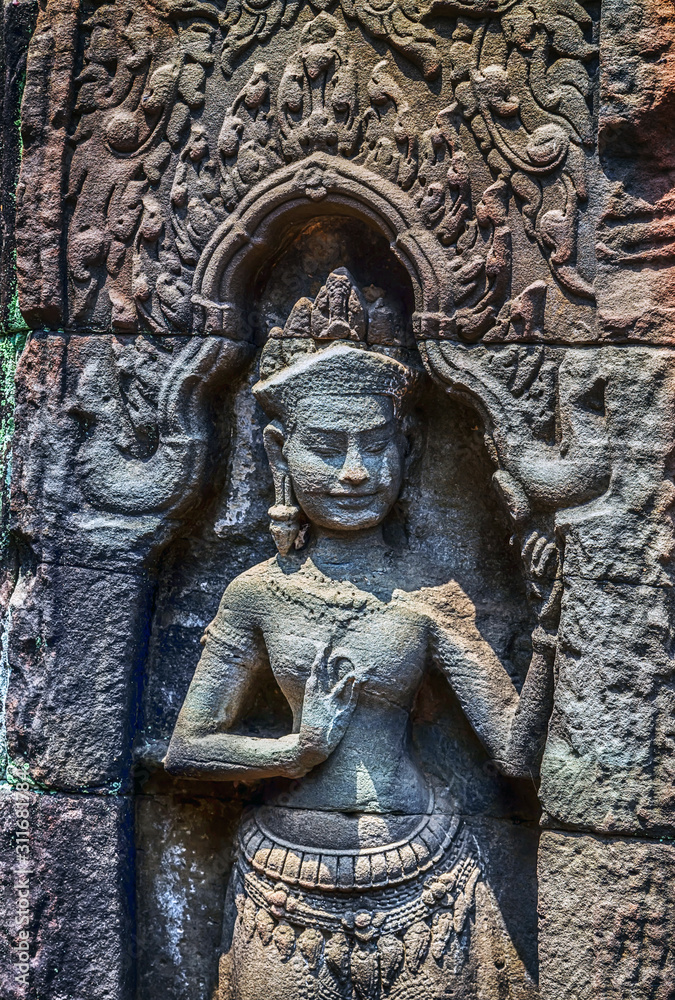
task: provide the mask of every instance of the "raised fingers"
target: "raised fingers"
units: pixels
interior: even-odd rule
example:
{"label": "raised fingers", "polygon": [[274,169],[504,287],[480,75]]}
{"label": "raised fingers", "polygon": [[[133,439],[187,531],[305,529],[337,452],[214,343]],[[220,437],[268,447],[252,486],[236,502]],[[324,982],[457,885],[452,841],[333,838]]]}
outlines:
{"label": "raised fingers", "polygon": [[310,679],[313,679],[317,688],[327,693],[331,689],[332,685],[328,666],[329,660],[329,644],[321,645],[317,644],[317,652],[310,669]]}

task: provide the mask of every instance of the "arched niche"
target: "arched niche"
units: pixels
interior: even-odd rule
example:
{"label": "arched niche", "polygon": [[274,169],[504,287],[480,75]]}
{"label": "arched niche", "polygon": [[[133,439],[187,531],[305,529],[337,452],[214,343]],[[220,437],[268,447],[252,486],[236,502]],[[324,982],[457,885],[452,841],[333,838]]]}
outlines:
{"label": "arched niche", "polygon": [[237,340],[253,340],[255,336],[250,319],[251,297],[257,276],[277,249],[286,242],[290,230],[327,217],[353,218],[365,224],[386,241],[393,254],[407,274],[412,289],[414,309],[413,322],[416,332],[428,336],[441,319],[439,314],[448,301],[447,277],[442,266],[443,259],[437,239],[421,222],[417,207],[398,187],[358,165],[317,152],[299,165],[295,163],[276,172],[249,192],[237,208],[215,232],[200,259],[195,276],[193,297],[194,311],[193,327],[195,332],[221,334]]}
{"label": "arched niche", "polygon": [[396,317],[396,324],[407,344],[411,346],[412,320],[414,312],[414,294],[408,272],[391,250],[389,240],[359,217],[338,213],[316,216],[309,220],[303,219],[287,227],[283,240],[271,253],[257,273],[248,295],[252,308],[249,325],[255,344],[263,343],[274,326],[283,327],[299,299],[305,297],[314,301],[332,272],[338,269],[346,269],[369,303],[382,296]]}
{"label": "arched niche", "polygon": [[[258,185],[215,233],[201,259],[196,276],[195,333],[213,334],[204,341],[233,339],[254,354],[242,340],[259,346],[270,325],[259,306],[281,273],[298,274],[298,258],[291,259],[306,232],[334,234],[341,229],[364,232],[389,272],[388,293],[400,279],[407,317],[417,321],[417,335],[427,340],[420,318],[439,313],[445,304],[440,245],[418,220],[416,207],[407,195],[359,166],[316,154],[303,165],[286,167]],[[419,407],[420,454],[389,528],[391,545],[408,545],[423,566],[442,567],[445,579],[455,579],[475,604],[477,626],[520,681],[529,661],[531,624],[524,586],[510,538],[511,531],[491,485],[492,467],[483,442],[483,429],[473,410],[452,398],[445,385],[430,384]],[[212,476],[213,501],[194,506],[194,518],[163,556],[150,639],[142,708],[147,737],[162,740],[171,732],[194,670],[201,635],[231,578],[273,554],[267,511],[274,499],[261,436],[266,417],[256,407],[250,389],[253,372],[240,382],[231,381],[232,403],[224,423],[230,443],[222,482]],[[172,969],[168,933],[155,931],[167,919],[155,905],[157,872],[173,874],[173,892],[190,914],[189,939],[199,946],[188,950],[195,975],[208,975],[203,956],[216,953],[225,884],[220,858],[231,852],[232,817],[258,793],[245,787],[237,791],[204,785],[198,795],[166,776],[161,808],[149,795],[139,820],[139,885],[149,887],[141,896],[139,914],[140,937],[158,941],[157,951],[166,969]],[[449,781],[460,812],[479,816],[479,837],[493,815],[515,817],[511,865],[494,865],[506,921],[516,946],[533,965],[536,957],[529,943],[536,940],[536,905],[522,906],[523,894],[535,892],[537,806],[529,788],[514,795],[486,759],[443,678],[433,674],[422,689],[412,722],[416,751],[439,779]],[[271,686],[251,709],[251,732],[282,716],[282,694]],[[185,866],[175,871],[175,857],[191,857],[192,871],[203,871],[198,894]],[[300,281],[278,313],[282,321],[291,300],[313,292]],[[350,259],[334,259],[324,265],[331,271],[336,264],[358,270]],[[360,286],[378,275],[353,274]],[[469,398],[476,386],[457,377]]]}

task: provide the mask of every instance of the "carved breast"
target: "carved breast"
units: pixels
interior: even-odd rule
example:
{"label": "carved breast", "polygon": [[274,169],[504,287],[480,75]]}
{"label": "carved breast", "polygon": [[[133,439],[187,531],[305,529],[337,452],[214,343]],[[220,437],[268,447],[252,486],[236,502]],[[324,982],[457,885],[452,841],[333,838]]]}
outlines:
{"label": "carved breast", "polygon": [[[428,643],[426,619],[395,597],[386,603],[344,584],[339,588],[326,586],[325,594],[305,593],[302,604],[293,600],[293,594],[282,595],[278,591],[263,631],[272,669],[281,688],[293,708],[302,702],[302,696],[312,663],[320,649],[328,647],[339,677],[353,670],[364,679],[360,701],[375,698],[409,711],[423,674]],[[351,588],[354,592],[351,607],[346,606],[345,596]],[[335,599],[338,589],[341,602]]]}

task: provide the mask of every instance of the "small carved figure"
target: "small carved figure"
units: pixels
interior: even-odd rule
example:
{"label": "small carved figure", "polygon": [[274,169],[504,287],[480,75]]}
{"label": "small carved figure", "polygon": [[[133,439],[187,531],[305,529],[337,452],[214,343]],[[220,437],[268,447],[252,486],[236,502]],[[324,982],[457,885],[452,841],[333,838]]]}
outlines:
{"label": "small carved figure", "polygon": [[[444,672],[472,726],[498,767],[509,776],[531,774],[550,710],[552,679],[550,646],[535,634],[533,661],[520,696],[501,662],[475,626],[473,604],[459,586],[407,549],[386,544],[382,526],[400,495],[410,456],[410,409],[419,375],[403,348],[368,346],[362,309],[356,329],[350,319],[350,296],[343,295],[343,340],[314,340],[307,331],[327,294],[302,303],[307,316],[299,337],[295,322],[275,331],[265,349],[255,395],[271,420],[264,433],[277,496],[271,512],[279,555],[244,572],[230,584],[204,638],[204,650],[172,736],[165,764],[170,773],[197,778],[252,781],[275,778],[266,802],[244,817],[226,908],[224,942],[217,996],[231,1000],[394,998],[535,997],[536,991],[507,936],[496,902],[482,874],[477,849],[441,785],[424,773],[410,743],[410,715],[426,669],[432,661]],[[292,732],[277,739],[238,732],[248,701],[271,670],[293,713]],[[353,279],[343,268],[329,279],[332,287]]]}

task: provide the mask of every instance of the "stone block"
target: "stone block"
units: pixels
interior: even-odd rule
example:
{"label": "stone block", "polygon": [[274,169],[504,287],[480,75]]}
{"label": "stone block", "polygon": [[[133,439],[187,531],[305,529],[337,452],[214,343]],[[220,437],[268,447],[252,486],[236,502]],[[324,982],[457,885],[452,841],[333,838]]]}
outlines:
{"label": "stone block", "polygon": [[37,19],[38,5],[34,0],[17,0],[0,7],[0,71],[2,78],[0,85],[0,119],[2,131],[2,151],[0,173],[1,190],[8,195],[3,198],[0,216],[0,333],[15,332],[22,323],[16,302],[16,293],[14,220],[14,200],[12,196],[16,187],[21,158],[20,107],[28,44]]}
{"label": "stone block", "polygon": [[609,832],[672,834],[674,757],[675,665],[671,653],[673,637],[673,610],[671,589],[631,586],[576,578],[568,579],[562,609],[555,700],[542,767],[541,801],[551,823]]}
{"label": "stone block", "polygon": [[[0,994],[10,1000],[133,1000],[135,939],[133,926],[134,884],[130,801],[116,797],[30,793],[26,797],[4,788],[0,794],[2,915],[0,945]],[[26,981],[17,977],[26,975],[16,947],[26,943],[20,932],[28,930],[29,967]],[[29,798],[27,828],[17,835],[25,797]],[[28,910],[20,903],[27,890]],[[26,853],[17,852],[17,847],[27,843]],[[23,914],[27,912],[30,921],[24,926]]]}
{"label": "stone block", "polygon": [[675,849],[673,843],[545,831],[541,838],[539,856],[539,944],[541,1000],[672,1000],[675,995],[675,958],[672,947],[675,930]]}
{"label": "stone block", "polygon": [[103,570],[44,563],[21,577],[11,599],[8,650],[9,676],[7,698],[9,756],[28,765],[33,779],[45,788],[74,791],[100,787],[115,791],[128,785],[131,762],[131,748],[140,663],[147,640],[144,627],[150,593],[148,579],[137,573],[107,573]]}
{"label": "stone block", "polygon": [[232,862],[232,849],[241,806],[235,799],[221,800],[188,790],[166,794],[140,795],[136,803],[138,867],[137,882],[138,904],[138,989],[144,1000],[212,1000],[222,936],[227,884]]}
{"label": "stone block", "polygon": [[605,0],[602,5],[600,66],[599,149],[605,205],[599,213],[596,232],[598,268],[595,284],[598,295],[599,326],[607,340],[628,338],[637,341],[672,344],[675,338],[675,315],[672,304],[675,279],[670,233],[673,222],[673,193],[672,174],[675,150],[670,124],[675,104],[675,14],[671,6],[655,0]]}

